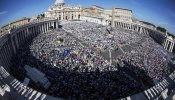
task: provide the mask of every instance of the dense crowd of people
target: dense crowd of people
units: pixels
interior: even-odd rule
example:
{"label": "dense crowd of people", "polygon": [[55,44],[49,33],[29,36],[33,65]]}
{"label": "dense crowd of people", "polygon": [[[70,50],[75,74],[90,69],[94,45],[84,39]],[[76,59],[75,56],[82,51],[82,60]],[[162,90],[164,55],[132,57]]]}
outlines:
{"label": "dense crowd of people", "polygon": [[166,50],[161,46],[154,42],[153,39],[149,38],[146,38],[146,41],[143,43],[138,47],[130,52],[126,52],[122,55],[121,55],[115,59],[121,62],[121,61],[125,61],[129,64],[128,65],[133,65],[131,68],[131,66],[129,66],[130,69],[134,71],[139,75],[141,75],[142,74],[141,73],[136,70],[135,70],[133,66],[136,66],[145,71],[149,77],[153,79],[158,79],[156,80],[161,81],[163,77],[164,77],[170,73],[170,70],[168,66],[168,59],[170,59],[170,57]]}
{"label": "dense crowd of people", "polygon": [[90,45],[96,48],[101,48],[99,49],[105,50],[114,49],[122,46],[128,44],[134,43],[140,40],[141,39],[141,35],[135,32],[121,29],[112,29],[112,32],[110,27],[109,29],[108,27],[93,23],[83,22],[78,22],[74,21],[76,22],[64,23],[63,24],[63,28],[67,31],[72,33],[77,37]]}
{"label": "dense crowd of people", "polygon": [[[123,52],[125,53],[112,59],[117,62],[117,65],[111,65],[101,54],[102,50],[107,50],[117,48],[127,44],[128,45],[132,43],[138,42],[143,36],[135,32],[119,29],[114,29],[110,32],[107,27],[97,24],[85,22],[67,22],[63,24],[63,29],[52,30],[52,31],[45,33],[41,33],[26,45],[20,48],[19,53],[15,56],[14,61],[11,68],[12,72],[14,71],[16,75],[19,80],[23,80],[26,75],[23,67],[26,65],[33,67],[35,67],[45,74],[51,83],[52,84],[47,93],[53,96],[62,97],[68,99],[103,99],[101,98],[110,99],[119,98],[134,94],[144,90],[141,83],[124,71],[122,70],[118,70],[119,65],[123,65],[138,75],[143,75],[141,71],[146,72],[149,77],[153,79],[154,78],[161,80],[169,71],[167,64],[167,59],[169,59],[168,53],[159,45],[152,40],[151,38],[147,37],[145,41],[138,47],[129,52]],[[103,49],[99,52],[95,52],[91,47]],[[84,45],[82,41],[89,45],[89,47]],[[21,73],[16,73],[15,71],[19,71]]]}

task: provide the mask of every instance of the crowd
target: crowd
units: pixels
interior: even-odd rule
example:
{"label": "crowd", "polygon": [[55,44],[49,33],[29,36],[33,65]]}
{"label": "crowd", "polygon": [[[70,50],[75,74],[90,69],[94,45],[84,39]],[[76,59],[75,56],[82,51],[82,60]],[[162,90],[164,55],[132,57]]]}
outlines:
{"label": "crowd", "polygon": [[[47,93],[53,96],[68,98],[84,99],[109,98],[107,99],[123,97],[137,92],[141,90],[139,87],[141,85],[131,77],[122,71],[117,71],[117,67],[113,65],[110,66],[108,61],[101,56],[82,44],[62,30],[58,31],[53,31],[45,33],[39,35],[31,42],[29,46],[21,48],[19,53],[16,59],[18,63],[19,68],[14,67],[22,72],[20,73],[23,74],[26,72],[21,68],[25,65],[27,65],[38,68],[40,71],[44,72],[49,80],[53,84],[47,92]],[[21,79],[25,77],[19,76]]]}
{"label": "crowd", "polygon": [[137,33],[132,31],[129,31],[121,29],[117,29],[117,28],[112,30],[112,32],[110,28],[108,28],[108,27],[93,23],[85,22],[79,22],[74,21],[76,22],[67,23],[63,23],[63,28],[67,31],[73,33],[75,36],[84,41],[90,45],[96,48],[100,48],[101,50],[105,50],[114,49],[122,46],[128,44],[134,43],[140,40],[141,38],[140,34]]}
{"label": "crowd", "polygon": [[[139,92],[143,90],[141,83],[136,80],[127,73],[125,71],[119,70],[117,65],[111,65],[101,54],[101,52],[97,52],[93,51],[90,47],[84,45],[80,40],[86,43],[90,46],[101,48],[103,50],[107,50],[116,48],[120,46],[137,42],[141,39],[142,35],[134,32],[120,29],[114,29],[111,31],[106,27],[98,24],[81,22],[67,22],[63,24],[63,29],[55,30],[45,33],[40,34],[27,44],[21,48],[19,52],[15,57],[14,64],[13,66],[18,66],[16,67],[11,67],[11,71],[19,71],[19,73],[15,73],[18,79],[24,79],[25,73],[24,66],[27,65],[35,67],[45,74],[51,83],[52,84],[47,93],[53,96],[62,97],[68,99],[111,99],[125,97]],[[124,52],[124,54],[117,57],[113,59],[117,62],[122,62],[124,66],[128,67],[130,69],[138,75],[142,75],[141,71],[145,71],[149,77],[154,78],[161,80],[169,71],[167,64],[168,55],[166,51],[160,46],[154,42],[151,38],[146,38],[146,41],[139,46],[138,48],[134,49],[130,52]],[[69,34],[65,31],[71,32],[72,35]],[[140,68],[141,70],[137,69]]]}
{"label": "crowd", "polygon": [[[126,52],[122,55],[121,55],[115,59],[118,61],[123,61],[127,62],[129,66],[126,67],[128,67],[136,73],[138,74],[136,75],[141,75],[142,72],[138,72],[141,70],[135,70],[135,67],[138,67],[146,72],[149,77],[153,79],[158,79],[156,80],[161,81],[163,78],[164,77],[170,73],[170,70],[168,66],[168,59],[170,59],[170,56],[164,48],[153,41],[154,40],[150,38],[146,38],[146,41],[143,43],[138,47],[130,52]],[[144,76],[143,77],[144,79]]]}
{"label": "crowd", "polygon": [[64,68],[64,70],[75,70],[79,72],[89,72],[98,70],[101,71],[117,70],[117,68],[113,66],[110,66],[108,61],[104,59],[103,58],[101,55],[97,54],[93,51],[87,47],[86,47],[79,42],[77,40],[70,36],[64,31],[59,31],[59,33],[57,35],[56,32],[44,34],[40,34],[37,38],[35,38],[31,46],[30,50],[33,56],[34,56],[38,59],[39,59],[43,62],[49,62],[52,66],[56,67],[57,66],[63,66],[60,68]]}

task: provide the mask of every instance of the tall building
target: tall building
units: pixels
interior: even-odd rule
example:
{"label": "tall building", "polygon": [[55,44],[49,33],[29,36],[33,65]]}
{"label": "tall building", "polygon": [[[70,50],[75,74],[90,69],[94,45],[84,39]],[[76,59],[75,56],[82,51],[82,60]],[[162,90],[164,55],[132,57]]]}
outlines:
{"label": "tall building", "polygon": [[96,23],[98,22],[99,24],[108,25],[112,24],[112,21],[119,22],[124,22],[129,23],[127,22],[131,23],[132,21],[132,10],[128,9],[120,8],[106,9],[102,7],[94,5],[92,7],[84,9],[83,10],[81,18],[81,20],[84,20],[92,22],[96,22]]}
{"label": "tall building", "polygon": [[45,13],[45,17],[54,18],[58,18],[60,20],[79,20],[81,15],[82,9],[83,8],[79,5],[73,6],[75,5],[65,5],[64,0],[56,0],[54,5],[49,7],[48,11],[46,12]]}

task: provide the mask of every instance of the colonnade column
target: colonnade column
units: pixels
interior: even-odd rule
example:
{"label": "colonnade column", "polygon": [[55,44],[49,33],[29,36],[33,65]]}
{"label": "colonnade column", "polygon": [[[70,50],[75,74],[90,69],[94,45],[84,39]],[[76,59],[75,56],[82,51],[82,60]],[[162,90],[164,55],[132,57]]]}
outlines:
{"label": "colonnade column", "polygon": [[172,52],[174,47],[174,42],[171,42],[171,45],[169,51]]}
{"label": "colonnade column", "polygon": [[169,41],[167,40],[165,48],[167,50],[168,49]]}

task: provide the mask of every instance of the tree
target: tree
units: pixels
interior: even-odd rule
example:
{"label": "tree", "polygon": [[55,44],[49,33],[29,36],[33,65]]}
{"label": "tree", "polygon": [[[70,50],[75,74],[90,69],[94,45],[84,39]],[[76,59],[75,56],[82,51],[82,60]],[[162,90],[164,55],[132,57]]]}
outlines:
{"label": "tree", "polygon": [[158,26],[157,29],[158,30],[162,32],[166,32],[167,30],[164,28],[160,26]]}
{"label": "tree", "polygon": [[45,16],[45,14],[41,14],[37,16],[37,19],[43,19]]}

